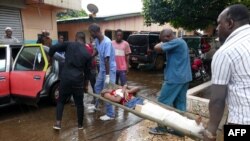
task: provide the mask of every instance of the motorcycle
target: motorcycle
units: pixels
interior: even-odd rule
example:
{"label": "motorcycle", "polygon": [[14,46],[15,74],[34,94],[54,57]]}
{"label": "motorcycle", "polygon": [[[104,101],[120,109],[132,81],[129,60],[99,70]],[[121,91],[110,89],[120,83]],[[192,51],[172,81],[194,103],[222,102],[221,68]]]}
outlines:
{"label": "motorcycle", "polygon": [[209,73],[210,71],[210,66],[211,65],[203,63],[205,62],[205,53],[209,51],[211,48],[211,46],[206,42],[207,41],[202,39],[200,47],[196,52],[195,50],[191,48],[190,50],[191,66],[192,71],[193,81],[201,81],[205,82],[209,80],[210,80],[211,76]]}

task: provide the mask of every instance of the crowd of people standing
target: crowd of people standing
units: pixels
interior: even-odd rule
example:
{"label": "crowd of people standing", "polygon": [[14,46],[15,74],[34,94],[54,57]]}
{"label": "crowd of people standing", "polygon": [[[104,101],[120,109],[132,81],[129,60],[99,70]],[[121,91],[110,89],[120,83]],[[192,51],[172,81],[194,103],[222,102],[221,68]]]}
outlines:
{"label": "crowd of people standing", "polygon": [[[49,56],[52,58],[55,52],[61,52],[65,57],[65,62],[60,76],[59,97],[56,109],[56,121],[53,127],[55,129],[61,129],[61,124],[64,107],[67,99],[73,95],[75,105],[77,109],[78,125],[78,129],[83,129],[84,124],[83,121],[84,114],[83,99],[83,93],[88,91],[88,83],[90,82],[93,92],[100,95],[103,89],[115,84],[123,86],[127,86],[127,75],[129,71],[129,55],[131,52],[129,44],[123,38],[123,31],[119,28],[115,33],[115,40],[111,41],[111,39],[104,35],[99,25],[93,22],[88,29],[91,36],[90,43],[86,43],[85,33],[77,31],[74,42],[65,42],[62,35],[58,35],[58,43],[53,45],[48,31],[43,31],[36,42],[50,47]],[[206,141],[212,141],[216,140],[216,133],[226,105],[227,105],[229,113],[228,120],[228,124],[235,125],[250,125],[250,117],[248,113],[250,105],[250,68],[250,56],[250,19],[248,7],[240,4],[236,4],[228,7],[221,12],[217,20],[218,24],[217,28],[219,39],[223,44],[213,57],[212,65],[212,93],[209,105],[210,119],[207,127],[203,134]],[[186,111],[186,95],[189,85],[189,83],[192,79],[189,51],[187,44],[183,39],[176,37],[171,29],[165,29],[160,32],[160,37],[161,42],[154,47],[155,51],[165,53],[167,62],[164,72],[164,81],[162,85],[160,96],[158,98],[159,102],[173,107],[182,111]],[[159,125],[154,128],[150,128],[149,133],[154,134],[164,134],[167,132],[181,136],[181,134],[170,128]],[[105,103],[105,115],[101,116],[100,120],[106,121],[115,119],[114,107],[109,103]],[[6,27],[5,31],[6,35],[0,39],[0,43],[19,43],[18,39],[12,36],[12,27]],[[99,103],[99,99],[94,99],[95,108],[98,109]]]}

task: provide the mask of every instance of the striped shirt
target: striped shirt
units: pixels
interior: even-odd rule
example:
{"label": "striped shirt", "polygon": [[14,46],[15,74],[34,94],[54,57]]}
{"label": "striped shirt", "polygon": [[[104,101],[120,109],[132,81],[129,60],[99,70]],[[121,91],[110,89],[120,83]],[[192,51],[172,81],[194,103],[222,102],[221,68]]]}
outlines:
{"label": "striped shirt", "polygon": [[230,34],[221,48],[217,51],[213,57],[212,66],[212,83],[218,85],[227,85],[228,89],[228,94],[226,100],[228,107],[229,112],[228,119],[228,123],[241,124],[250,124],[250,65],[250,25],[245,25],[240,27]]}

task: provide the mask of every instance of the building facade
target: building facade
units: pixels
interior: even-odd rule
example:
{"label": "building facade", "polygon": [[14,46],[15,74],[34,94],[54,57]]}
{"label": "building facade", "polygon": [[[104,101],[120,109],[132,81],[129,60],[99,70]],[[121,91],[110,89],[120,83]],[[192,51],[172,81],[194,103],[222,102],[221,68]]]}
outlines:
{"label": "building facade", "polygon": [[24,43],[35,43],[37,40],[39,34],[41,34],[41,30],[47,30],[50,32],[50,36],[55,43],[57,40],[57,32],[56,13],[65,9],[69,9],[80,10],[81,8],[81,0],[1,0],[0,3],[0,37],[5,35],[4,29],[8,26],[12,27],[13,31],[13,36],[17,38]]}
{"label": "building facade", "polygon": [[171,25],[167,24],[160,26],[157,24],[153,24],[150,26],[146,26],[144,23],[144,19],[141,13],[128,13],[130,14],[117,15],[101,17],[96,17],[95,19],[91,19],[87,17],[75,18],[70,19],[66,20],[58,20],[57,24],[58,28],[58,32],[66,37],[66,40],[68,37],[68,40],[73,41],[75,36],[76,32],[81,31],[85,32],[87,41],[88,42],[90,36],[88,30],[88,26],[92,23],[96,22],[95,23],[99,24],[103,33],[112,39],[114,39],[114,34],[116,29],[122,29],[125,33],[124,39],[125,39],[129,36],[128,35],[134,32],[143,32],[141,31],[150,32],[156,32],[160,31],[165,28],[171,28],[176,34],[178,36],[182,34],[193,34],[180,29],[176,29],[171,26]]}

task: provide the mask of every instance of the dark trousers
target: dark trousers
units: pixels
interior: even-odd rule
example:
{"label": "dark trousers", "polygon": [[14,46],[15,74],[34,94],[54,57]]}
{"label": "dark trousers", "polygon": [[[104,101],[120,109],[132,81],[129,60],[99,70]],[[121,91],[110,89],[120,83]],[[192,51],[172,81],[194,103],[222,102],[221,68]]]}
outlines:
{"label": "dark trousers", "polygon": [[120,81],[120,85],[123,86],[127,83],[127,79],[126,76],[127,78],[126,74],[126,70],[117,70],[116,73],[116,84],[119,85],[119,81]]}
{"label": "dark trousers", "polygon": [[56,119],[61,121],[62,119],[63,112],[65,103],[66,103],[69,98],[73,95],[74,101],[77,109],[78,125],[81,126],[83,125],[83,115],[84,111],[83,98],[83,88],[81,87],[76,87],[68,82],[64,83],[66,82],[61,81],[60,83],[59,92],[59,98],[57,103],[56,112]]}
{"label": "dark trousers", "polygon": [[95,94],[95,90],[94,87],[95,89],[96,77],[96,70],[91,70],[91,75],[90,73],[89,80],[93,91]]}
{"label": "dark trousers", "polygon": [[[89,79],[93,93],[95,93],[95,89],[96,77],[96,70],[91,70],[91,75],[90,73]],[[91,103],[94,104],[96,103],[96,99],[94,96],[93,99]]]}

